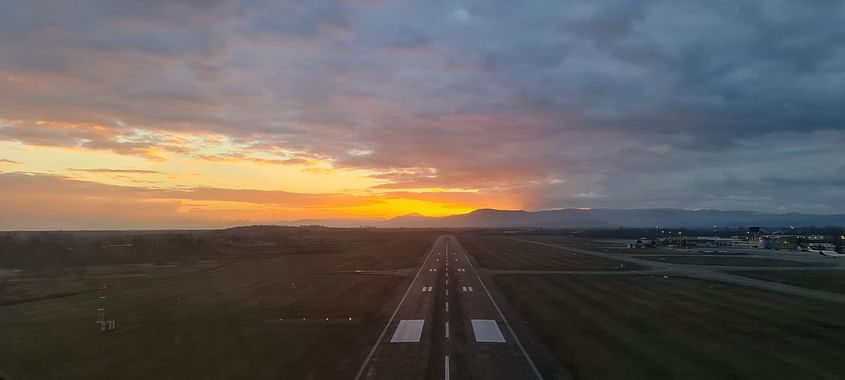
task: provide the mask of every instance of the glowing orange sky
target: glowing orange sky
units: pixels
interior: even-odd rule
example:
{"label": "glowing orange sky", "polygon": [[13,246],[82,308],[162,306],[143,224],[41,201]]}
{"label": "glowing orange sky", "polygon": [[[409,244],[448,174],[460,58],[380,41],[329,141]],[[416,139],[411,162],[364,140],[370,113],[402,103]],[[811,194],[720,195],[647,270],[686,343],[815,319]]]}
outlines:
{"label": "glowing orange sky", "polygon": [[83,135],[89,141],[99,138],[109,138],[110,129],[102,126],[39,122],[27,126],[27,142],[0,142],[4,160],[0,162],[0,207],[4,211],[0,221],[0,228],[10,229],[67,228],[139,228],[210,227],[254,223],[274,223],[302,219],[353,219],[374,220],[415,213],[431,216],[440,216],[468,212],[481,207],[513,207],[500,195],[486,194],[475,189],[420,188],[404,191],[386,188],[392,181],[377,178],[377,172],[360,169],[335,169],[330,160],[311,156],[302,159],[284,158],[306,156],[295,152],[248,151],[233,145],[225,136],[160,134],[150,131],[139,132],[169,143],[163,148],[141,148],[142,144],[113,148],[74,146],[70,147],[52,143],[53,139],[62,139],[66,133]]}
{"label": "glowing orange sky", "polygon": [[0,14],[0,229],[215,227],[314,218],[386,218],[411,213],[438,216],[486,208],[514,209],[675,207],[831,214],[845,211],[843,194],[845,123],[842,110],[844,54],[834,42],[842,39],[845,11],[840,3],[745,1],[739,9],[736,2],[666,1],[607,2],[569,1],[512,3],[505,1],[461,2],[395,1],[26,1],[4,2]]}

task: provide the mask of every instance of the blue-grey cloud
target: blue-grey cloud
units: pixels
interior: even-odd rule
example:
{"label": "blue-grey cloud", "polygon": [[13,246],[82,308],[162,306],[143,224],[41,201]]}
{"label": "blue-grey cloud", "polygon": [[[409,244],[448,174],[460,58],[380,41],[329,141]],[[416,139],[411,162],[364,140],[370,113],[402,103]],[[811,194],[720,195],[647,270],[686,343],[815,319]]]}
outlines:
{"label": "blue-grey cloud", "polygon": [[[843,213],[841,176],[845,161],[841,148],[845,142],[845,5],[838,1],[583,1],[328,1],[80,1],[0,1],[0,119],[29,125],[37,120],[101,124],[124,136],[122,129],[217,132],[259,149],[279,147],[333,159],[336,166],[371,169],[392,188],[440,187],[523,193],[525,207],[607,206],[624,207],[666,206],[742,208]],[[40,136],[55,146],[62,137],[6,130],[3,137]],[[106,142],[92,145],[122,152]]]}

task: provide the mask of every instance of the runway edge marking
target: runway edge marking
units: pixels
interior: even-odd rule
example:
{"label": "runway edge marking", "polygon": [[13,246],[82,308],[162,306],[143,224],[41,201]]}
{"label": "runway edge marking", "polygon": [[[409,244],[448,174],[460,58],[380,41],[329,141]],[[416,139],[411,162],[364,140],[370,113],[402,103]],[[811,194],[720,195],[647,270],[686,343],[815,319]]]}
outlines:
{"label": "runway edge marking", "polygon": [[357,380],[361,378],[361,376],[366,368],[380,343],[384,337],[398,312],[417,280],[426,264],[434,252],[434,248],[438,245],[443,237],[441,236],[436,239],[425,260],[422,264],[406,290],[404,294],[378,338],[359,369],[354,379]]}
{"label": "runway edge marking", "polygon": [[539,380],[545,380],[525,349],[520,340],[497,304],[486,286],[476,271],[474,266],[459,241],[455,238],[455,242],[460,248],[462,252],[466,257],[466,260],[473,274],[481,285],[496,310],[502,319],[511,335],[532,369]]}

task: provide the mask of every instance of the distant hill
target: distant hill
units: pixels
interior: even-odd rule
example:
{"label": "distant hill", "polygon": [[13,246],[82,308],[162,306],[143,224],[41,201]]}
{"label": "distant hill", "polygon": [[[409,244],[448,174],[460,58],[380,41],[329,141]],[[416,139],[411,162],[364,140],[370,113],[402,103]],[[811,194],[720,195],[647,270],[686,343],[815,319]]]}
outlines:
{"label": "distant hill", "polygon": [[292,226],[323,226],[343,228],[371,227],[378,226],[385,221],[382,219],[299,219],[301,220],[285,221],[278,222],[279,225]]}
{"label": "distant hill", "polygon": [[414,228],[512,228],[609,228],[628,227],[645,228],[658,226],[667,227],[707,228],[714,226],[725,227],[757,226],[777,228],[790,226],[845,227],[845,214],[822,215],[791,213],[780,214],[745,211],[693,210],[661,208],[659,209],[565,209],[530,212],[522,210],[479,209],[469,213],[442,217],[428,217],[417,214],[412,214],[381,221],[369,220],[362,221],[346,220],[319,220],[288,222],[289,225],[317,224],[342,227],[353,226],[399,227]]}
{"label": "distant hill", "polygon": [[558,211],[547,211],[529,212],[521,210],[516,211],[512,210],[478,209],[467,214],[455,215],[443,217],[405,216],[394,218],[383,222],[378,226],[391,227],[426,227],[453,228],[470,227],[474,228],[493,227],[531,227],[554,228],[602,228],[615,227],[614,224],[585,215],[574,213],[563,214]]}

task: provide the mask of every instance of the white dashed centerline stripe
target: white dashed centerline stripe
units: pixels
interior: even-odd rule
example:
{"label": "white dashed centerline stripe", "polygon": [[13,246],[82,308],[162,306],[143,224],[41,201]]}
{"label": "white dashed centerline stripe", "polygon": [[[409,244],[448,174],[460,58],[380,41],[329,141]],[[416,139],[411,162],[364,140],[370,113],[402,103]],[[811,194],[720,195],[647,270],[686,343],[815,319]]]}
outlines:
{"label": "white dashed centerline stripe", "polygon": [[445,322],[445,338],[449,338],[450,334],[449,329],[449,321]]}
{"label": "white dashed centerline stripe", "polygon": [[449,360],[449,356],[447,355],[445,356],[444,371],[444,378],[445,380],[449,380],[450,370]]}

